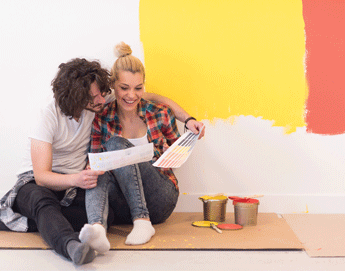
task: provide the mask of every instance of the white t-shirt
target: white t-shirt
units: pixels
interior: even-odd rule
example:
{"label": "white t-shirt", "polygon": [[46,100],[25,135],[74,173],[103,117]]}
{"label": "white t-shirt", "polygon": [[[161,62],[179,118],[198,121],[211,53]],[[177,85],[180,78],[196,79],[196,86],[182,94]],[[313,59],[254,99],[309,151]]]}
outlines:
{"label": "white t-shirt", "polygon": [[147,137],[147,132],[143,137],[139,138],[135,138],[129,139],[127,140],[129,141],[135,146],[143,145],[149,143]]}
{"label": "white t-shirt", "polygon": [[95,115],[94,113],[84,109],[78,122],[75,120],[65,116],[57,105],[54,98],[46,106],[42,108],[38,120],[36,127],[29,136],[28,146],[23,161],[22,165],[18,173],[19,174],[33,169],[31,159],[31,138],[47,142],[52,144],[53,159],[52,164],[52,170],[55,172],[70,174],[77,173],[81,171],[85,168],[87,155],[89,149],[91,130],[91,125]]}

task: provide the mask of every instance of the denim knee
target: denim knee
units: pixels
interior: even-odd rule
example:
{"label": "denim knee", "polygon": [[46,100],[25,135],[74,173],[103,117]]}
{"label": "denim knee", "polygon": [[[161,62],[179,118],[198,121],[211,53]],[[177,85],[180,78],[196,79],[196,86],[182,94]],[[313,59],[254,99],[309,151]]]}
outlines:
{"label": "denim knee", "polygon": [[135,146],[125,138],[119,136],[115,136],[111,138],[105,143],[105,149],[108,151],[119,150],[126,149],[130,147],[131,147]]}
{"label": "denim knee", "polygon": [[47,206],[51,206],[61,210],[61,205],[60,207],[59,201],[56,196],[52,191],[48,189],[43,187],[39,187],[39,188],[32,191],[31,190],[30,196],[29,203],[30,201],[32,207],[36,214],[43,208]]}
{"label": "denim knee", "polygon": [[166,207],[166,209],[162,210],[160,210],[162,211],[157,213],[155,212],[150,213],[150,219],[153,225],[154,224],[160,224],[166,221],[170,216],[174,210],[176,206],[176,203]]}
{"label": "denim knee", "polygon": [[36,219],[38,214],[43,207],[49,206],[53,206],[54,208],[61,209],[58,199],[55,193],[49,189],[44,187],[39,186],[32,182],[30,182],[21,187],[18,192],[17,196],[15,200],[14,207],[16,211],[29,218]]}

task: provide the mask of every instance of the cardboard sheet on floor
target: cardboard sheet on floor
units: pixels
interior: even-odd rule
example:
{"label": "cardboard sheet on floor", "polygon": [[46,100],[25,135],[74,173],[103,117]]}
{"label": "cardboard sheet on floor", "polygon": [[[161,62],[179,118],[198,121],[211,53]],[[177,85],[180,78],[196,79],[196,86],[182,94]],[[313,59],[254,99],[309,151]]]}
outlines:
{"label": "cardboard sheet on floor", "polygon": [[[124,225],[114,226],[109,229],[108,237],[111,243],[111,248],[115,250],[144,250],[148,249],[157,250],[196,250],[215,249],[226,250],[237,249],[241,250],[250,249],[258,250],[275,249],[303,249],[302,245],[285,220],[272,213],[258,213],[258,224],[255,226],[245,227],[240,230],[230,231],[225,229],[221,235],[211,228],[192,227],[192,222],[203,220],[203,213],[173,213],[169,219],[164,224],[155,225],[156,233],[149,243],[137,246],[128,246],[124,244],[126,237],[132,229],[132,225]],[[26,233],[0,232],[0,248],[49,248],[37,233]],[[234,217],[233,213],[227,213],[225,223],[234,223]]]}
{"label": "cardboard sheet on floor", "polygon": [[[164,223],[159,225],[155,225],[156,234],[149,243],[138,246],[127,246],[124,244],[125,238],[131,230],[131,226],[113,226],[110,230],[110,238],[112,249],[207,249],[300,249],[304,248],[284,219],[280,218],[275,213],[258,213],[258,224],[255,226],[245,227],[241,230],[229,231],[223,230],[222,234],[217,233],[216,231],[210,228],[193,227],[191,222],[203,220],[203,213],[173,213],[171,217]],[[233,213],[227,213],[225,223],[234,223],[234,217]]]}
{"label": "cardboard sheet on floor", "polygon": [[50,248],[41,237],[39,233],[24,233],[16,232],[0,231],[0,248],[13,249],[50,249]]}
{"label": "cardboard sheet on floor", "polygon": [[307,253],[310,257],[345,257],[345,214],[286,214],[282,216],[287,222],[295,233],[304,246]]}

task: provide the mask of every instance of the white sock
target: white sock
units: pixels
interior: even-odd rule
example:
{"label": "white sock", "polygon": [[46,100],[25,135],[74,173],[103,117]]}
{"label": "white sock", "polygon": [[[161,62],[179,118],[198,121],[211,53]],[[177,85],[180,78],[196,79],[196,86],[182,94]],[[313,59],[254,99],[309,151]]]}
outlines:
{"label": "white sock", "polygon": [[102,254],[110,250],[110,244],[107,238],[106,234],[106,230],[102,225],[98,224],[91,225],[89,224],[85,224],[81,230],[79,235],[79,239],[80,239],[82,243],[86,243],[92,248],[97,251],[97,252]]}
{"label": "white sock", "polygon": [[133,222],[134,227],[133,228],[131,232],[127,237],[125,244],[130,245],[138,245],[143,244],[148,242],[155,233],[155,230],[152,225],[151,221],[144,220],[138,219]]}

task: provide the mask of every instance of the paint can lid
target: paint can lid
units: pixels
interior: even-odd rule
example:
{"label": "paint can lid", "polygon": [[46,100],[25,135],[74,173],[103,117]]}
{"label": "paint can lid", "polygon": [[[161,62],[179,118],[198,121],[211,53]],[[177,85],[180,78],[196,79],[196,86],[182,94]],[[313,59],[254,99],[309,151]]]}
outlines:
{"label": "paint can lid", "polygon": [[195,221],[191,224],[194,226],[199,227],[211,227],[211,224],[214,224],[216,227],[218,224],[219,223],[212,221]]}
{"label": "paint can lid", "polygon": [[228,199],[228,197],[224,195],[218,195],[212,196],[204,195],[206,196],[199,197],[199,199],[205,202],[206,201],[225,201],[225,203]]}
{"label": "paint can lid", "polygon": [[217,225],[218,228],[224,230],[238,230],[243,228],[243,226],[236,224],[221,224]]}
{"label": "paint can lid", "polygon": [[233,200],[233,205],[236,205],[238,203],[256,204],[259,204],[259,200],[250,198],[241,198],[239,199]]}

